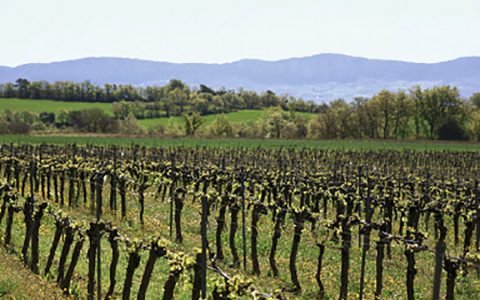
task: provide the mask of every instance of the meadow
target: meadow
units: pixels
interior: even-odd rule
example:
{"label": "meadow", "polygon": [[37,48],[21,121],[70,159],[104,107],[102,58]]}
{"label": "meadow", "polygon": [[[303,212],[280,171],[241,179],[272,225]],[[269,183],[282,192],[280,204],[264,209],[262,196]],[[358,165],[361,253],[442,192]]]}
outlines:
{"label": "meadow", "polygon": [[[247,124],[250,123],[255,122],[265,117],[268,114],[263,110],[241,110],[239,111],[225,114],[226,118],[233,123],[243,123]],[[177,125],[184,125],[184,118],[180,116],[178,117],[163,118],[159,118],[145,119],[139,120],[139,124],[146,128],[154,128],[159,125],[164,126],[168,126],[170,122]],[[202,116],[203,120],[203,125],[206,126],[210,125],[214,122],[217,115],[213,114],[209,114],[211,115]],[[298,113],[298,115],[302,116],[308,119],[312,118],[316,114],[308,113]]]}
{"label": "meadow", "polygon": [[28,99],[6,98],[0,98],[0,111],[11,110],[9,111],[19,112],[26,111],[35,113],[48,112],[52,112],[56,114],[60,113],[62,111],[81,110],[95,108],[99,108],[109,115],[113,116],[112,109],[112,105],[109,103],[87,102],[53,101],[55,100],[34,100]]}
{"label": "meadow", "polygon": [[[16,112],[27,111],[36,113],[47,112],[52,112],[56,114],[62,111],[83,110],[93,108],[99,108],[109,115],[113,117],[112,107],[112,103],[86,102],[56,101],[52,100],[38,100],[11,98],[0,98],[0,111],[4,111],[8,110]],[[230,122],[235,123],[249,123],[257,121],[266,116],[266,112],[263,110],[241,110],[236,112],[226,113],[225,115]],[[164,117],[157,118],[143,119],[138,120],[139,124],[146,129],[155,128],[159,126],[167,126],[171,123],[182,126],[184,124],[184,120],[182,116],[168,118]],[[217,115],[213,114],[202,116],[204,126],[208,126],[214,122]],[[306,113],[297,113],[300,115],[308,119],[312,118],[316,114]]]}

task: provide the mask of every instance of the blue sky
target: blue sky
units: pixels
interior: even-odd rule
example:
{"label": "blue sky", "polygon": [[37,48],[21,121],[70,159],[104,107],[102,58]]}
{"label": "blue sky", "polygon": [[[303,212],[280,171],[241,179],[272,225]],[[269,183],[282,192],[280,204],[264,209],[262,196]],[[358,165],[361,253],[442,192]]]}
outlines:
{"label": "blue sky", "polygon": [[480,55],[480,0],[474,0],[235,0],[84,0],[80,1],[66,0],[0,0],[0,65],[13,66],[29,62],[46,62],[92,56],[116,56],[178,62],[228,62],[244,58],[257,58],[271,60],[325,53],[340,53],[364,57],[406,60],[420,62],[435,62],[463,56]]}

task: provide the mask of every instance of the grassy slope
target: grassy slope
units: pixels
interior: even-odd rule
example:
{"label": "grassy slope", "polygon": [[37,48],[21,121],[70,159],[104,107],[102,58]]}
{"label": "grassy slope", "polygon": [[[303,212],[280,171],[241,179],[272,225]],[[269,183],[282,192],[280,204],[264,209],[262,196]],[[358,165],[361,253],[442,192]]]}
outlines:
{"label": "grassy slope", "polygon": [[113,145],[121,145],[125,146],[136,144],[143,146],[181,146],[190,147],[203,146],[212,147],[216,146],[225,147],[249,147],[280,148],[310,148],[333,149],[356,150],[372,150],[393,149],[400,150],[405,149],[421,151],[442,151],[446,150],[451,151],[480,151],[480,144],[476,143],[458,143],[436,142],[400,141],[373,141],[351,140],[340,141],[330,140],[265,140],[241,139],[209,139],[187,138],[171,139],[173,138],[159,138],[149,137],[141,138],[110,136],[37,136],[15,135],[0,135],[0,143],[28,143],[39,144],[43,143],[58,144],[67,144],[71,143],[82,144]]}
{"label": "grassy slope", "polygon": [[37,113],[44,112],[52,112],[57,113],[63,110],[78,110],[92,108],[99,108],[101,109],[110,115],[112,115],[111,104],[107,103],[97,103],[75,102],[44,100],[16,99],[10,99],[0,98],[0,111],[4,111],[8,109],[14,111],[28,111]]}
{"label": "grassy slope", "polygon": [[[103,110],[109,115],[113,115],[112,110],[112,105],[108,103],[69,102],[65,101],[39,100],[21,99],[10,99],[0,98],[0,112],[8,109],[14,111],[28,111],[37,113],[44,112],[52,112],[57,113],[63,110],[78,110],[92,108],[99,108]],[[231,122],[243,122],[247,123],[256,121],[265,116],[265,111],[261,110],[241,110],[241,111],[225,114]],[[139,123],[146,128],[153,128],[159,125],[167,126],[169,124],[170,120],[179,125],[183,125],[183,117],[172,117],[170,118],[158,118],[139,120]],[[206,125],[208,125],[215,121],[216,115],[208,115],[203,117]],[[299,114],[308,118],[310,118],[315,114],[305,113],[299,113]]]}
{"label": "grassy slope", "polygon": [[25,300],[30,299],[68,299],[63,296],[61,291],[54,283],[45,281],[41,276],[35,275],[28,269],[24,267],[17,257],[6,253],[5,249],[2,247],[0,250],[0,299],[21,299]]}
{"label": "grassy slope", "polygon": [[[230,121],[236,123],[242,122],[244,123],[248,123],[256,121],[264,117],[266,113],[264,110],[243,110],[239,111],[225,114]],[[139,123],[146,128],[151,128],[155,127],[159,125],[166,126],[169,124],[170,120],[176,124],[183,125],[183,117],[173,117],[169,118],[159,118],[139,120]],[[203,117],[204,121],[204,126],[209,125],[214,122],[217,115],[208,115]],[[299,113],[299,115],[309,118],[314,117],[314,114],[308,113]]]}

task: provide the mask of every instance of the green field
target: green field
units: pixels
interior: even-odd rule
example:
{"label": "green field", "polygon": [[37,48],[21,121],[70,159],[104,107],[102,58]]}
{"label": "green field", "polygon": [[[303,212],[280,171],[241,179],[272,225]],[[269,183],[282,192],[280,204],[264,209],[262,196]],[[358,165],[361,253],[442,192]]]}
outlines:
{"label": "green field", "polygon": [[[239,122],[247,123],[254,122],[266,116],[266,112],[263,110],[243,110],[239,111],[225,114],[229,121],[235,123],[241,123]],[[153,128],[160,125],[164,126],[168,126],[170,119],[175,123],[173,124],[183,125],[184,121],[183,117],[173,117],[169,118],[158,118],[138,120],[143,127],[147,128]],[[218,115],[209,115],[203,116],[204,126],[212,124],[215,120]],[[308,113],[300,113],[298,114],[307,118],[311,118],[316,114]]]}
{"label": "green field", "polygon": [[10,110],[15,112],[20,111],[27,111],[36,113],[45,112],[51,112],[58,113],[63,110],[80,110],[92,108],[100,108],[108,114],[113,115],[110,103],[98,103],[76,102],[45,100],[17,99],[14,98],[10,99],[0,98],[0,111]]}
{"label": "green field", "polygon": [[195,147],[199,146],[212,147],[238,147],[255,148],[259,147],[268,148],[294,148],[298,149],[305,148],[331,149],[354,150],[400,150],[405,149],[419,151],[480,151],[480,143],[466,143],[414,141],[383,141],[377,140],[373,141],[363,140],[273,140],[247,139],[216,139],[182,138],[138,137],[104,136],[42,136],[20,135],[0,135],[0,143],[23,143],[40,144],[44,143],[51,144],[71,144],[75,143],[81,145],[89,144],[102,145],[115,145],[128,146],[134,144],[150,147],[157,146],[162,146],[169,147],[174,146]]}
{"label": "green field", "polygon": [[[45,112],[51,112],[58,113],[63,110],[80,110],[92,108],[99,108],[106,112],[107,114],[113,116],[111,103],[96,103],[59,101],[47,100],[18,99],[14,98],[10,99],[0,98],[0,111],[10,110],[15,112],[20,111],[27,111],[36,113]],[[246,123],[254,122],[264,117],[266,113],[264,110],[242,110],[240,111],[225,114],[228,119],[233,123],[237,123],[241,122]],[[180,117],[144,119],[139,120],[140,125],[147,129],[156,127],[160,125],[167,126],[171,119],[174,124],[183,125],[184,121],[183,117],[179,116]],[[203,116],[204,122],[204,126],[213,123],[217,115],[209,115]],[[298,114],[307,118],[311,118],[316,114],[308,113],[300,113]]]}

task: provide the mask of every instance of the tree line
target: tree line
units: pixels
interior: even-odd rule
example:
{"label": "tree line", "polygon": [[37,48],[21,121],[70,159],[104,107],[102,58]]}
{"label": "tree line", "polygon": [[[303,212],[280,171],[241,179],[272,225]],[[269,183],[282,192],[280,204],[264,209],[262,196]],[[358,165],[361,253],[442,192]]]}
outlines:
{"label": "tree line", "polygon": [[311,101],[306,101],[289,96],[280,96],[271,91],[260,93],[244,90],[237,91],[221,89],[215,90],[203,84],[196,88],[191,88],[182,81],[174,79],[163,86],[136,87],[132,85],[112,84],[96,85],[88,81],[77,83],[69,81],[59,81],[51,83],[44,81],[30,81],[20,78],[13,83],[0,84],[0,98],[42,99],[62,101],[114,103],[113,108],[115,115],[119,118],[124,118],[132,113],[137,119],[176,116],[181,116],[184,112],[193,111],[200,113],[201,115],[225,113],[243,109],[261,109],[271,107],[280,106],[286,109],[293,107],[300,112],[319,112],[320,106]]}
{"label": "tree line", "polygon": [[232,126],[225,117],[218,117],[212,125],[209,134],[216,136],[241,136],[263,138],[299,138],[322,139],[393,139],[468,140],[476,141],[480,140],[480,93],[476,93],[468,99],[461,98],[457,87],[443,86],[422,89],[417,85],[406,91],[395,92],[384,90],[370,98],[358,97],[350,102],[340,99],[335,100],[320,107],[319,112],[314,115],[299,114],[294,110],[285,111],[280,108],[269,108],[264,118],[247,126]]}
{"label": "tree line", "polygon": [[384,90],[370,98],[357,97],[351,103],[343,100],[335,100],[326,107],[311,124],[310,132],[314,138],[360,138],[383,139],[403,139],[408,138],[454,140],[480,140],[480,93],[476,93],[468,99],[461,98],[457,87],[441,86],[423,89],[417,85],[406,91],[393,92]]}
{"label": "tree line", "polygon": [[[165,86],[138,88],[128,85],[106,85],[101,87],[88,83],[57,82],[52,84],[44,82],[29,82],[21,78],[14,84],[9,83],[0,85],[0,97],[13,97],[37,99],[46,99],[50,95],[57,95],[53,100],[79,101],[84,98],[90,101],[112,101],[113,118],[98,109],[79,111],[64,111],[58,114],[47,112],[38,114],[26,112],[4,112],[0,120],[0,133],[26,133],[30,131],[73,130],[84,132],[138,134],[156,134],[168,136],[196,135],[206,137],[285,138],[338,139],[403,139],[480,140],[480,92],[467,99],[461,97],[458,88],[449,86],[439,86],[425,89],[415,86],[407,90],[394,91],[383,90],[371,97],[357,97],[350,101],[339,99],[326,103],[318,104],[287,96],[279,96],[270,91],[259,93],[243,90],[238,91],[214,90],[202,84],[198,89],[191,88],[179,80],[172,80]],[[251,122],[233,122],[224,114],[243,109],[262,109],[266,112],[261,119]],[[136,119],[183,116],[183,125],[173,122],[146,130],[137,123]],[[206,125],[201,116],[217,114],[213,123]],[[45,87],[42,93],[35,92],[38,84]],[[75,91],[72,97],[64,95],[65,91]],[[114,95],[108,99],[107,94]]]}

